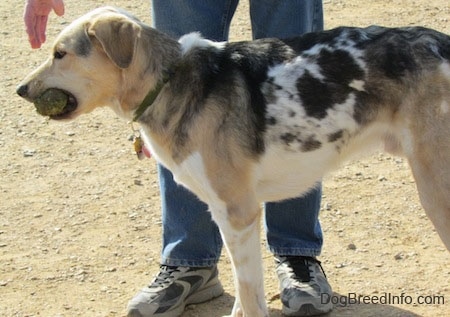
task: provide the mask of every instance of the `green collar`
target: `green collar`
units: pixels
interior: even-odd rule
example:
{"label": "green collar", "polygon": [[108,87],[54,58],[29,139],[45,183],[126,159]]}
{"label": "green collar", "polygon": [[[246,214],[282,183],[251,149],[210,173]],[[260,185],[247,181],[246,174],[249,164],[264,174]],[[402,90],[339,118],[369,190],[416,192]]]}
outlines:
{"label": "green collar", "polygon": [[148,108],[152,105],[164,86],[169,80],[169,76],[165,75],[162,80],[157,82],[156,86],[148,93],[142,102],[138,107],[134,113],[133,122],[136,122],[139,118],[145,111]]}

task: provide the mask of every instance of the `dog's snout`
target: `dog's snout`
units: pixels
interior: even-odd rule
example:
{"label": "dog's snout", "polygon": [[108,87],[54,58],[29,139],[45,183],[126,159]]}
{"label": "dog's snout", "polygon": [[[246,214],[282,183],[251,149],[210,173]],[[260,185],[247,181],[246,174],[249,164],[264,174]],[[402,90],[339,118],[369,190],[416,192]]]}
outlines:
{"label": "dog's snout", "polygon": [[24,84],[22,84],[18,86],[16,90],[17,94],[22,97],[27,97],[28,93],[28,85]]}

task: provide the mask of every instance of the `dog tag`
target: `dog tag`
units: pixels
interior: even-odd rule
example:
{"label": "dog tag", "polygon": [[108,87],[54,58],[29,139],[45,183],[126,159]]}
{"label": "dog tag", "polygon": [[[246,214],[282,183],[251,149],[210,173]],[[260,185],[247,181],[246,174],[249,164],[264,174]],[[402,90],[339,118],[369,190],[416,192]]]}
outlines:
{"label": "dog tag", "polygon": [[139,130],[134,128],[133,123],[134,122],[129,122],[130,125],[134,135],[133,142],[134,149],[139,160],[141,160],[145,158],[145,157],[150,158],[151,158],[151,153],[147,147],[146,147]]}
{"label": "dog tag", "polygon": [[144,159],[146,155],[144,153],[144,143],[141,137],[139,135],[134,137],[133,146],[134,144],[134,149],[136,153],[139,160],[140,160]]}

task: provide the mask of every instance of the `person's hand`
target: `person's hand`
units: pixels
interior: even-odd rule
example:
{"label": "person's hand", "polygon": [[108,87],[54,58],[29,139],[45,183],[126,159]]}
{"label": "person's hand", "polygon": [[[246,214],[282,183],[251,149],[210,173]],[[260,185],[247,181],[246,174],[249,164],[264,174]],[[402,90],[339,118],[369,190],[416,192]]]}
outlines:
{"label": "person's hand", "polygon": [[26,27],[26,31],[32,48],[38,48],[45,42],[46,38],[46,28],[49,15],[52,9],[58,16],[62,16],[64,13],[64,5],[63,0],[28,0],[25,6],[24,19]]}

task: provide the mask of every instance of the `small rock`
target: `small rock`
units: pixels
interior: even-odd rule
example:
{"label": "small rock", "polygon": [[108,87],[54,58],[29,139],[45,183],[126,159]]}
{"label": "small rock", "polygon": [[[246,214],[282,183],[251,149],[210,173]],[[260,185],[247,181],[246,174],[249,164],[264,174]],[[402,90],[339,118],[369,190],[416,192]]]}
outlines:
{"label": "small rock", "polygon": [[26,157],[31,157],[35,155],[36,154],[36,150],[32,149],[25,149],[23,152],[23,156]]}
{"label": "small rock", "polygon": [[394,257],[395,260],[402,260],[404,257],[402,253],[397,253]]}
{"label": "small rock", "polygon": [[347,247],[348,250],[356,250],[356,245],[352,243],[350,243]]}

